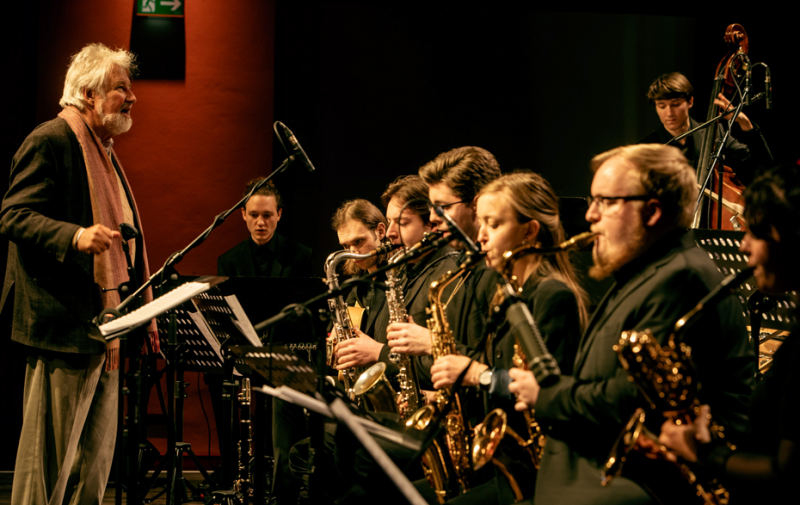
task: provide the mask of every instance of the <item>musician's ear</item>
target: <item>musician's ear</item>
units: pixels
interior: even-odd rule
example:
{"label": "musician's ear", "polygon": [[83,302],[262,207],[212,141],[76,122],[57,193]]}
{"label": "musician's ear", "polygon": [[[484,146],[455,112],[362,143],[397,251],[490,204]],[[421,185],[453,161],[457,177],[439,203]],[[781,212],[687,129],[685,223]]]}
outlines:
{"label": "musician's ear", "polygon": [[690,109],[693,107],[694,97],[692,95],[687,101],[689,110]]}
{"label": "musician's ear", "polygon": [[654,198],[652,198],[645,203],[642,211],[643,215],[643,221],[647,227],[653,227],[657,225],[662,217],[663,211],[660,201]]}
{"label": "musician's ear", "polygon": [[524,238],[525,241],[531,243],[535,243],[537,239],[539,232],[541,228],[541,224],[536,220],[532,220],[527,222],[527,229]]}

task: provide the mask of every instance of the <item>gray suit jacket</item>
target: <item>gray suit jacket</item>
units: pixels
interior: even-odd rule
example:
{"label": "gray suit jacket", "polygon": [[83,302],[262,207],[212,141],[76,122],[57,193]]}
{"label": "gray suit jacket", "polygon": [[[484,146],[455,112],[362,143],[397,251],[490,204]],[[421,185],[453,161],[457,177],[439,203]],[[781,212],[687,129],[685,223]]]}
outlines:
{"label": "gray suit jacket", "polygon": [[[666,341],[675,322],[722,280],[722,276],[704,251],[695,245],[692,234],[678,230],[663,238],[641,257],[626,265],[615,277],[617,282],[601,302],[581,340],[572,376],[562,376],[555,385],[541,390],[536,407],[536,416],[549,435],[542,464],[537,479],[536,502],[581,504],[608,503],[646,503],[650,501],[643,489],[628,479],[618,478],[605,487],[600,486],[602,468],[617,437],[636,408],[646,406],[634,384],[630,382],[612,346],[618,342],[622,331],[650,329],[662,344]],[[729,297],[714,307],[709,307],[699,322],[685,333],[685,341],[691,345],[701,384],[700,400],[711,405],[716,419],[733,432],[744,430],[755,368],[742,314],[737,302]],[[652,414],[647,420],[656,433],[664,419]]]}
{"label": "gray suit jacket", "polygon": [[94,281],[92,255],[77,254],[71,248],[71,240],[79,227],[91,227],[93,223],[90,195],[85,164],[80,144],[65,120],[57,118],[38,126],[24,141],[12,161],[9,189],[4,198],[0,210],[0,233],[9,240],[8,260],[0,305],[4,313],[13,308],[12,339],[28,346],[61,352],[99,354],[104,351],[104,344],[89,337],[90,332],[98,333],[91,321],[103,308],[98,285]]}

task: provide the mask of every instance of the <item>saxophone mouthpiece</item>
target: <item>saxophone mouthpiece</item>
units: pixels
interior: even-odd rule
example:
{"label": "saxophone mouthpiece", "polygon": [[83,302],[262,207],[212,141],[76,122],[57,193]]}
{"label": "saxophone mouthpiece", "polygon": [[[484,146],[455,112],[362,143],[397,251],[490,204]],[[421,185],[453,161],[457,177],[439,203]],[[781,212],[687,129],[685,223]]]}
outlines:
{"label": "saxophone mouthpiece", "polygon": [[377,256],[388,253],[403,246],[401,244],[394,244],[390,242],[386,242],[371,252],[369,256]]}
{"label": "saxophone mouthpiece", "polygon": [[560,244],[557,248],[566,251],[583,249],[593,242],[598,234],[594,232],[583,232]]}

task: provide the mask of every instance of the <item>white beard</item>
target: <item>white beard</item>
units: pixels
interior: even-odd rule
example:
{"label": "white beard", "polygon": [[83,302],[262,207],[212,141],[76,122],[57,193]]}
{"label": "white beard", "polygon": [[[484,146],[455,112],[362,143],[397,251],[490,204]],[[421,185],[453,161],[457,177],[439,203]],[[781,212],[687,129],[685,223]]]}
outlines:
{"label": "white beard", "polygon": [[106,114],[103,109],[103,103],[101,102],[98,106],[98,112],[101,118],[104,127],[114,136],[127,132],[132,127],[132,118],[126,116],[121,113],[116,113]]}

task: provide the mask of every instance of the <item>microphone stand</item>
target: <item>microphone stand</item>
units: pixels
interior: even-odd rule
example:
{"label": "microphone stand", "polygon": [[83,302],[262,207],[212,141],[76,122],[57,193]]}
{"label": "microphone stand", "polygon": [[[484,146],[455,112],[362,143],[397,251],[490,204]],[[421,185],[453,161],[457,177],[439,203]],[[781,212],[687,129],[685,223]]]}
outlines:
{"label": "microphone stand", "polygon": [[[150,276],[145,282],[123,300],[117,307],[104,310],[97,318],[98,324],[104,323],[107,315],[119,316],[130,305],[138,298],[142,297],[146,289],[152,285],[157,289],[164,286],[168,281],[178,279],[174,268],[187,253],[204,242],[217,227],[221,225],[228,216],[244,205],[255,192],[261,188],[276,175],[285,171],[288,167],[297,157],[293,154],[283,161],[280,166],[258,183],[241,199],[234,206],[215,217],[211,225],[183,249],[172,254],[158,271]],[[176,345],[175,325],[169,324],[168,346]],[[175,371],[178,364],[176,354],[174,352],[167,365],[171,370]],[[175,391],[173,386],[173,401],[175,396],[183,396],[182,386],[185,384],[180,377],[178,386],[181,386],[181,391]],[[174,485],[175,467],[169,469],[170,483]],[[167,501],[172,504],[174,488],[171,484]],[[165,315],[171,323],[175,315],[174,311],[168,311]],[[129,489],[129,502],[139,492]],[[175,415],[182,421],[182,412],[176,412],[170,422],[176,421]],[[168,450],[167,458],[170,452],[174,455],[178,447]],[[182,463],[175,458],[171,458],[173,465]],[[182,427],[177,427],[178,435],[182,432]],[[171,371],[167,376],[174,379],[174,375]],[[121,286],[120,293],[128,291]],[[177,428],[173,426],[170,432],[175,432]],[[185,501],[186,496],[182,496],[178,499]],[[177,444],[177,440],[172,441],[179,446],[189,444]],[[130,261],[128,256],[129,268],[132,268]],[[175,410],[182,410],[182,400],[180,400],[181,408]],[[119,335],[112,338],[124,338]]]}

